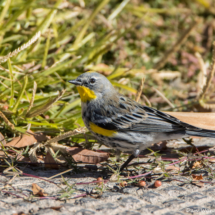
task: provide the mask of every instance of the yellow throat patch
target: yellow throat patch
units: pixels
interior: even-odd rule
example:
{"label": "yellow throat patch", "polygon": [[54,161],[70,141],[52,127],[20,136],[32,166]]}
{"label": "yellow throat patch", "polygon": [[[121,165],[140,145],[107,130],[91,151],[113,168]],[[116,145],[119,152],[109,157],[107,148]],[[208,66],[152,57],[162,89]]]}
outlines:
{"label": "yellow throat patch", "polygon": [[81,99],[82,102],[86,102],[92,100],[92,99],[96,99],[96,96],[94,92],[88,88],[83,86],[77,86],[78,91],[80,95]]}
{"label": "yellow throat patch", "polygon": [[114,130],[108,130],[100,127],[91,122],[90,123],[90,128],[93,132],[101,135],[110,137],[114,135],[115,133],[116,135],[116,131]]}

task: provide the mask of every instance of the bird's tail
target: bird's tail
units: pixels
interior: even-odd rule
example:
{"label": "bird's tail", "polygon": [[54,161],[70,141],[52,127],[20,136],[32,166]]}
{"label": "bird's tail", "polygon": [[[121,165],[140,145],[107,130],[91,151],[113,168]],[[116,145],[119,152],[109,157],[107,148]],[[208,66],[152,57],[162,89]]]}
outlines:
{"label": "bird's tail", "polygon": [[200,129],[198,130],[186,130],[186,134],[190,136],[206,137],[215,138],[215,130]]}

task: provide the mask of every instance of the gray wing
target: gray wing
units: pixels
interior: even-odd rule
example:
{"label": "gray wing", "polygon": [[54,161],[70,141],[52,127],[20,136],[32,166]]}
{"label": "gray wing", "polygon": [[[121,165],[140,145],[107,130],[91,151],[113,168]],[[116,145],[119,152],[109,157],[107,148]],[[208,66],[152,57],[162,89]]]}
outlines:
{"label": "gray wing", "polygon": [[89,120],[100,127],[110,130],[126,131],[127,130],[131,131],[148,132],[170,132],[186,130],[199,130],[199,128],[193,126],[186,123],[182,122],[176,118],[167,114],[157,110],[140,104],[132,100],[127,98],[120,95],[112,101],[109,101],[105,104],[101,103],[100,105],[96,105],[90,110],[91,114]]}

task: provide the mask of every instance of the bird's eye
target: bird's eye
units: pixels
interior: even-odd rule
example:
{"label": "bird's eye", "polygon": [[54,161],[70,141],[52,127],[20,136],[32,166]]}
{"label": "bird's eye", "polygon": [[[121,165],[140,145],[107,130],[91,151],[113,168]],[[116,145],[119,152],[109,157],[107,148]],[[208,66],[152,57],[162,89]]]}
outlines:
{"label": "bird's eye", "polygon": [[96,79],[95,78],[91,78],[90,81],[91,85],[92,84],[96,82]]}

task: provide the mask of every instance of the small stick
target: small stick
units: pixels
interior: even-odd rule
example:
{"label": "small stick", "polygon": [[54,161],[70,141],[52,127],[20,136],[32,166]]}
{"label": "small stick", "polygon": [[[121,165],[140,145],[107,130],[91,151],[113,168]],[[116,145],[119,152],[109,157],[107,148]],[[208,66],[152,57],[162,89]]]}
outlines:
{"label": "small stick", "polygon": [[207,73],[206,66],[203,59],[202,58],[201,54],[197,52],[196,51],[195,56],[196,56],[199,63],[200,69],[201,70],[199,75],[198,78],[198,94],[200,95],[202,92],[204,85],[205,87],[207,77]]}
{"label": "small stick", "polygon": [[51,179],[57,177],[57,176],[62,175],[73,170],[74,169],[69,169],[67,170],[62,172],[48,178],[49,179]]}
{"label": "small stick", "polygon": [[138,102],[141,96],[144,84],[145,78],[142,78],[140,86],[138,91],[136,95],[135,101]]}
{"label": "small stick", "polygon": [[27,115],[33,106],[34,100],[36,93],[37,88],[37,84],[34,80],[33,92],[32,93],[32,98],[31,98],[29,106],[27,110],[26,115]]}
{"label": "small stick", "polygon": [[212,63],[211,67],[210,71],[211,70],[209,75],[206,81],[206,83],[204,87],[203,86],[203,90],[199,97],[199,101],[202,100],[209,88],[212,81],[213,76],[214,78],[215,68],[215,40],[213,43],[213,48],[212,59]]}
{"label": "small stick", "polygon": [[79,134],[85,133],[87,131],[85,127],[81,127],[83,128],[78,128],[72,131],[67,132],[63,134],[53,138],[47,141],[44,145],[45,146],[51,143],[57,142],[68,137],[73,136]]}
{"label": "small stick", "polygon": [[157,89],[153,87],[153,90],[160,96],[165,100],[163,101],[166,101],[169,105],[171,108],[175,108],[174,104],[171,103],[166,97],[166,96]]}
{"label": "small stick", "polygon": [[149,107],[152,107],[151,103],[148,98],[144,95],[142,95],[142,96]]}
{"label": "small stick", "polygon": [[0,116],[7,125],[9,127],[13,130],[14,130],[14,126],[7,118],[0,110]]}

